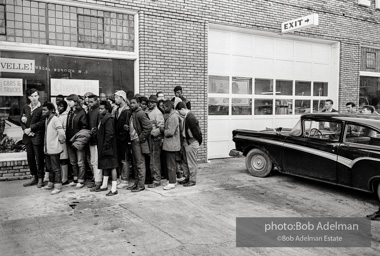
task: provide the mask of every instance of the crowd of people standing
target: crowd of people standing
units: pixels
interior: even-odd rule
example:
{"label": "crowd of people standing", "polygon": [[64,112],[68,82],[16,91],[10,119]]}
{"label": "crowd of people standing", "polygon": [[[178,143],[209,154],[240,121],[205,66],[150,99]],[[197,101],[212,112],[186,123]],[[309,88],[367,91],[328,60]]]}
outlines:
{"label": "crowd of people standing", "polygon": [[[97,95],[91,92],[86,92],[83,96],[72,94],[65,98],[61,95],[56,97],[56,104],[50,102],[40,103],[38,90],[32,89],[28,90],[27,94],[30,104],[25,105],[22,111],[21,124],[23,132],[23,142],[26,146],[27,158],[32,178],[23,186],[34,186],[50,190],[52,194],[60,193],[65,184],[79,189],[85,186],[87,167],[91,170],[93,181],[88,186],[91,192],[107,191],[111,180],[111,188],[106,195],[111,196],[118,194],[118,189],[127,189],[133,192],[139,192],[145,190],[145,184],[149,183],[148,187],[153,188],[163,185],[160,180],[167,177],[169,182],[162,188],[166,190],[173,189],[179,184],[188,187],[196,185],[197,168],[197,153],[202,141],[202,135],[198,120],[191,110],[191,102],[184,97],[181,86],[176,86],[174,90],[175,96],[171,99],[165,99],[163,92],[158,92],[148,98],[142,95],[137,94],[128,99],[125,91],[119,90],[107,98],[104,94]],[[43,183],[46,178],[47,184]]]}

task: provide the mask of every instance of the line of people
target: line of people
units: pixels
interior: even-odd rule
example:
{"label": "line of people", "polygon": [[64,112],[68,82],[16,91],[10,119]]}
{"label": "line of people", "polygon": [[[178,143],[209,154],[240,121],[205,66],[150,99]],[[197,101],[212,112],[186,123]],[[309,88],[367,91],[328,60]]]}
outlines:
{"label": "line of people", "polygon": [[[61,193],[63,185],[74,186],[79,189],[84,187],[87,161],[93,175],[94,182],[88,186],[92,192],[107,191],[109,180],[111,180],[111,190],[105,195],[110,196],[118,194],[117,189],[128,189],[135,193],[145,190],[146,170],[150,168],[152,183],[147,186],[152,189],[161,185],[162,172],[163,168],[167,170],[169,183],[162,188],[166,190],[175,188],[178,183],[186,187],[194,186],[196,182],[197,170],[197,153],[202,141],[202,135],[198,120],[190,110],[191,106],[190,102],[182,95],[182,87],[178,86],[174,88],[175,96],[170,100],[165,100],[162,91],[147,98],[137,94],[129,100],[126,93],[121,90],[115,92],[107,101],[90,92],[86,93],[83,98],[74,94],[68,96],[65,101],[61,95],[55,106],[52,102],[39,103],[39,91],[35,89],[28,90],[27,95],[31,103],[25,105],[22,111],[21,124],[24,133],[23,141],[26,146],[27,158],[32,178],[24,186],[36,185],[40,188],[51,190],[51,194]],[[177,175],[179,168],[183,170],[184,178],[177,183]],[[68,177],[69,169],[72,169],[72,180],[69,184]],[[134,183],[130,183],[130,178],[134,172]],[[44,177],[48,177],[48,183],[44,187]],[[46,163],[46,176],[44,165]]]}

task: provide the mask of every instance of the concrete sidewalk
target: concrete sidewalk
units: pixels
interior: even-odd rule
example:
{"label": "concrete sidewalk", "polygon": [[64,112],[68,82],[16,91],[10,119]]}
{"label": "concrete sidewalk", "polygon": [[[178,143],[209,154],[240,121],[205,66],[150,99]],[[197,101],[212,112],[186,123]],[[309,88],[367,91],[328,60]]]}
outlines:
{"label": "concrete sidewalk", "polygon": [[235,235],[236,217],[296,217],[307,216],[362,217],[377,209],[377,202],[374,196],[349,190],[338,190],[334,187],[287,176],[279,175],[263,179],[253,177],[245,172],[244,158],[215,160],[200,166],[198,181],[196,186],[185,188],[179,184],[174,190],[164,191],[163,186],[137,193],[119,189],[119,195],[111,197],[105,197],[106,192],[94,193],[85,188],[79,189],[65,187],[62,193],[53,196],[47,191],[33,187],[22,188],[23,181],[0,182],[0,255],[189,255],[360,255],[380,255],[380,222],[372,222],[372,248],[237,248]]}

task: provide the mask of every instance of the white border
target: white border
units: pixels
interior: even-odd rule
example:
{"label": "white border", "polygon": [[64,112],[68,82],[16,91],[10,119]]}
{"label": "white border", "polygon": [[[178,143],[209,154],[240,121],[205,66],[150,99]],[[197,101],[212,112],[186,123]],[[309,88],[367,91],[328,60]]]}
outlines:
{"label": "white border", "polygon": [[380,72],[372,72],[364,71],[360,71],[360,76],[375,77],[380,77]]}

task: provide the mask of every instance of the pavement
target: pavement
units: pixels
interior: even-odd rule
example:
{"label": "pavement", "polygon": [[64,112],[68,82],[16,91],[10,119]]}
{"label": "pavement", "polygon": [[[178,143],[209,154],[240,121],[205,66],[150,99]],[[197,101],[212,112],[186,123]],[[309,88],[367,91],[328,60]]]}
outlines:
{"label": "pavement", "polygon": [[295,177],[278,174],[265,178],[257,178],[248,174],[245,168],[244,158],[231,158],[210,161],[199,166],[199,172],[196,186],[186,187],[179,185],[173,190],[165,191],[162,186],[137,193],[133,193],[127,190],[120,190],[118,195],[110,197],[105,196],[106,192],[93,193],[87,188],[78,189],[65,187],[62,193],[53,196],[47,191],[33,187],[22,188],[23,181],[0,182],[0,256],[27,255],[198,255],[351,255],[380,255],[380,221],[371,221],[371,247],[359,248],[340,248],[334,247],[312,248],[300,248],[236,247],[236,217],[363,217],[377,210],[379,203],[374,195]]}

